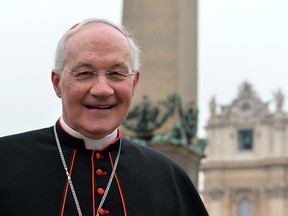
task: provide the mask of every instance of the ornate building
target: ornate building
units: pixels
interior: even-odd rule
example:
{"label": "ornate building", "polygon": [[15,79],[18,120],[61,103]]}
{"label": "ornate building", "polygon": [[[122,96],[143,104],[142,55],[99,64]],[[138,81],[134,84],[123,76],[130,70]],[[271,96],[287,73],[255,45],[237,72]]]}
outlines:
{"label": "ornate building", "polygon": [[205,174],[205,179],[203,196],[208,210],[212,216],[284,216],[288,215],[288,119],[287,114],[282,110],[284,97],[280,89],[274,96],[276,103],[276,109],[272,112],[269,111],[269,103],[263,102],[257,95],[250,84],[245,81],[239,90],[239,94],[231,104],[226,106],[222,106],[219,114],[217,111],[218,105],[213,97],[210,104],[211,116],[207,125],[207,145],[206,158],[203,162],[201,168]]}
{"label": "ornate building", "polygon": [[175,160],[178,164],[184,168],[191,178],[196,186],[198,181],[198,169],[200,161],[203,155],[204,143],[197,139],[197,121],[198,117],[197,100],[197,91],[198,87],[197,78],[197,0],[163,0],[145,1],[123,0],[123,23],[133,34],[138,41],[142,48],[142,64],[140,81],[133,99],[132,109],[127,119],[123,125],[122,132],[141,143],[158,150]]}

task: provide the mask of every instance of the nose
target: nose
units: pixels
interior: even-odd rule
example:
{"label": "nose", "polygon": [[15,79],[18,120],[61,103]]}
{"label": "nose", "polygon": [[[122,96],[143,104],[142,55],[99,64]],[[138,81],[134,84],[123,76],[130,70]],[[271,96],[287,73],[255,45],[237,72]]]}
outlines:
{"label": "nose", "polygon": [[91,87],[90,90],[90,94],[97,97],[107,97],[113,94],[114,94],[114,90],[108,80],[105,76],[104,74],[98,74],[95,78],[94,82],[93,82]]}

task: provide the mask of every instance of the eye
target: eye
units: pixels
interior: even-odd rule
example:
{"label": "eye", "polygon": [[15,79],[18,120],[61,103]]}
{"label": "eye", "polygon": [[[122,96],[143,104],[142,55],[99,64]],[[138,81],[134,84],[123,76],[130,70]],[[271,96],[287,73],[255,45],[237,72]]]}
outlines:
{"label": "eye", "polygon": [[110,71],[112,72],[107,72],[106,74],[109,79],[118,80],[123,80],[127,77],[127,73],[115,71]]}
{"label": "eye", "polygon": [[78,79],[88,79],[94,76],[95,74],[94,72],[88,71],[82,71],[80,72],[76,72],[74,73],[74,77],[76,77]]}

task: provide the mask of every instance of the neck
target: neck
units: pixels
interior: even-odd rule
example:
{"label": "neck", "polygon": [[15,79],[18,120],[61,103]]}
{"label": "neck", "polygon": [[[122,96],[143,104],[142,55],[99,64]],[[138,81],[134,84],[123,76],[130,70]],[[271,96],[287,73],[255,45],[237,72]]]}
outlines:
{"label": "neck", "polygon": [[63,117],[61,117],[60,120],[60,124],[63,130],[70,135],[79,139],[83,139],[84,140],[85,148],[91,150],[100,150],[100,151],[106,148],[115,142],[117,138],[118,130],[116,129],[110,134],[100,139],[92,139],[85,136],[71,128],[69,125],[67,125],[63,119]]}

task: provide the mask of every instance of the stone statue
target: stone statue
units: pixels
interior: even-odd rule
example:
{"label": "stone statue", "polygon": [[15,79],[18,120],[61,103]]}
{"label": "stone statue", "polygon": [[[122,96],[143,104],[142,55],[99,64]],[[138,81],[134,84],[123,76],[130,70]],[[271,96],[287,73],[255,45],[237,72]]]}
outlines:
{"label": "stone statue", "polygon": [[215,96],[212,96],[212,97],[209,104],[210,110],[210,114],[211,118],[215,117],[216,115],[216,103]]}
{"label": "stone statue", "polygon": [[126,119],[123,124],[126,128],[132,131],[139,133],[151,133],[165,123],[168,118],[174,111],[176,106],[179,102],[180,98],[179,98],[178,94],[174,94],[169,97],[167,101],[166,101],[161,104],[164,108],[164,112],[160,112],[160,106],[154,105],[153,106],[148,97],[148,96],[144,95],[143,98],[142,103],[134,107],[129,113]]}
{"label": "stone statue", "polygon": [[283,109],[282,111],[283,107],[284,99],[284,96],[280,88],[278,91],[279,92],[274,93],[274,95],[276,102],[276,112],[278,113],[282,113]]}

